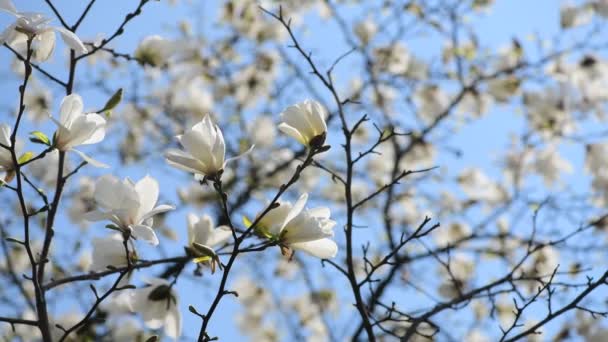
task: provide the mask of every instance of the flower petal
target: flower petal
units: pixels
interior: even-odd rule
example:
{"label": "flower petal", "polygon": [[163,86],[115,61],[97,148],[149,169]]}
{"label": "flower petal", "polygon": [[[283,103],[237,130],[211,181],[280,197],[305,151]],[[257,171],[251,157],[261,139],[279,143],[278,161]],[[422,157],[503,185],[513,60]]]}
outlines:
{"label": "flower petal", "polygon": [[199,160],[197,160],[187,153],[183,151],[175,149],[169,149],[165,154],[166,162],[170,165],[179,169],[196,174],[203,174],[204,166]]}
{"label": "flower petal", "polygon": [[71,151],[75,152],[77,154],[85,161],[89,164],[94,167],[101,168],[109,168],[109,165],[105,164],[94,159],[84,153],[80,151],[75,149],[71,149]]}
{"label": "flower petal", "polygon": [[64,28],[60,27],[54,27],[54,29],[60,33],[65,43],[74,51],[79,54],[84,54],[88,52],[87,48],[84,45],[77,35],[70,31]]}
{"label": "flower petal", "polygon": [[101,115],[94,113],[89,113],[91,114],[86,114],[86,118],[87,122],[93,123],[95,124],[95,128],[89,138],[84,141],[85,142],[80,143],[81,145],[92,144],[97,143],[103,140],[105,136],[105,130],[106,120]]}
{"label": "flower petal", "polygon": [[9,25],[1,34],[0,32],[0,44],[6,43],[7,44],[11,44],[16,37],[18,32],[15,30],[16,26],[16,23]]}
{"label": "flower petal", "polygon": [[50,30],[36,36],[35,45],[33,48],[34,52],[33,58],[37,61],[42,62],[48,60],[48,59],[54,50],[56,43],[56,35],[54,31]]}
{"label": "flower petal", "polygon": [[18,15],[18,13],[14,5],[11,0],[0,0],[0,10],[2,10],[16,16]]}
{"label": "flower petal", "polygon": [[207,242],[211,247],[221,245],[231,238],[232,234],[230,227],[226,226],[219,226],[214,229],[212,235]]}
{"label": "flower petal", "polygon": [[327,239],[323,239],[305,242],[294,243],[289,245],[292,249],[301,250],[313,256],[324,259],[332,258],[337,255],[338,247],[336,243],[333,240],[325,238]]}
{"label": "flower petal", "polygon": [[69,130],[72,124],[75,119],[83,114],[83,102],[81,96],[77,94],[70,94],[72,95],[65,96],[62,101],[60,107],[60,116],[59,121],[62,126]]}
{"label": "flower petal", "polygon": [[176,340],[180,337],[182,328],[182,323],[181,314],[178,308],[177,298],[175,303],[171,303],[169,310],[165,318],[164,325],[164,329],[167,336],[175,340]]}
{"label": "flower petal", "polygon": [[108,212],[103,212],[98,210],[94,210],[84,214],[84,218],[85,220],[94,222],[97,221],[110,220],[113,218],[113,214]]}
{"label": "flower petal", "polygon": [[248,150],[241,154],[237,156],[226,159],[226,160],[224,163],[224,167],[229,163],[244,157],[252,152],[255,146],[256,145],[252,145]]}
{"label": "flower petal", "polygon": [[141,219],[142,221],[150,218],[158,214],[173,210],[175,210],[175,206],[163,204],[158,206],[154,208],[150,211],[144,214]]}
{"label": "flower petal", "polygon": [[320,103],[316,101],[308,100],[307,104],[310,108],[310,113],[309,117],[311,125],[312,125],[316,135],[320,134],[326,131],[327,127],[325,121],[327,115],[324,107]]}
{"label": "flower petal", "polygon": [[285,219],[281,227],[282,231],[288,223],[301,213],[304,208],[308,198],[308,194],[304,192],[299,198],[289,212],[285,218]]}
{"label": "flower petal", "polygon": [[150,212],[154,207],[158,199],[159,193],[159,185],[157,181],[153,178],[147,175],[135,184],[135,189],[138,195],[140,204],[137,217],[142,221],[144,220],[143,216]]}
{"label": "flower petal", "polygon": [[154,231],[151,227],[143,225],[131,225],[130,227],[132,236],[137,239],[145,241],[149,243],[154,246],[158,245],[159,241]]}
{"label": "flower petal", "polygon": [[307,142],[303,135],[296,129],[292,127],[285,123],[281,123],[278,127],[280,131],[292,137],[302,144],[307,146]]}

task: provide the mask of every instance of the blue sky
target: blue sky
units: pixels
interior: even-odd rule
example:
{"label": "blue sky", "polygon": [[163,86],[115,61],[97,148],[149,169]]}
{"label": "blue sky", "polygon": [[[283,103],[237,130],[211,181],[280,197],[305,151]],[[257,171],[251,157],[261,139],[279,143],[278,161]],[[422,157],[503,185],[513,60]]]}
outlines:
{"label": "blue sky", "polygon": [[[559,31],[559,0],[498,0],[489,13],[472,19],[480,35],[481,45],[493,49],[503,47],[514,37],[527,44],[528,35],[535,33],[542,37],[554,37]],[[452,158],[445,154],[437,162],[440,167],[455,171],[473,165],[489,170],[490,175],[499,176],[502,170],[494,163],[498,151],[504,150],[508,144],[508,130],[519,131],[523,122],[522,116],[513,115],[513,106],[497,107],[488,116],[469,125],[450,141],[453,147],[465,151],[461,158]],[[185,17],[193,21],[215,15],[217,11],[216,1],[201,2],[199,11],[192,11],[190,6],[169,6],[166,1],[152,3],[146,6],[143,14],[129,24],[125,34],[121,35],[111,46],[120,52],[132,52],[143,37],[152,34],[159,34],[169,37],[173,35],[172,28],[177,22]],[[107,36],[113,32],[126,13],[134,8],[136,1],[99,0],[77,34],[84,40],[90,41],[101,34]],[[186,279],[178,281],[184,322],[186,341],[197,335],[200,320],[188,312],[187,305],[192,304],[204,312],[215,291],[215,280],[197,279],[193,281]],[[321,63],[333,60],[348,49],[334,26],[310,17],[307,22],[308,32],[302,38],[305,45],[315,52],[315,56]],[[177,184],[184,184],[184,176],[167,168],[160,155],[146,164],[122,169],[112,169],[113,173],[138,179],[148,173],[157,178],[163,189],[172,189]],[[0,49],[0,76],[10,79],[0,84],[0,120],[7,121],[9,108],[14,108],[17,91],[17,79],[7,70],[12,55],[7,49]],[[211,322],[211,331],[221,333],[223,340],[232,341],[242,337],[238,330],[234,328],[233,317],[238,308],[237,301],[228,295],[222,302],[219,312]],[[421,35],[407,42],[408,48],[417,55],[422,57],[436,55],[444,42]],[[86,1],[56,0],[55,4],[68,22],[73,23],[84,7]],[[62,49],[57,49],[52,59],[44,64],[50,71],[58,75],[66,75],[65,56]],[[41,1],[22,0],[14,2],[20,11],[37,11],[52,15],[51,10]],[[178,215],[170,216],[168,223],[177,231],[181,241],[186,238],[185,211],[180,211]],[[576,171],[582,169],[582,155],[575,146],[563,146],[564,154],[575,166]],[[99,108],[107,99],[96,92],[85,92],[85,108]],[[350,78],[347,59],[343,66],[336,69],[337,81]],[[167,243],[166,254],[172,255],[180,252],[180,243]],[[202,20],[205,32],[213,36],[213,21]],[[5,27],[13,19],[4,13],[0,18],[0,27]],[[317,279],[318,283],[332,283],[337,275],[330,271],[327,279]],[[55,109],[63,94],[54,88]],[[256,266],[256,261],[245,261],[245,257],[239,260],[246,267]],[[167,201],[175,201],[174,190],[164,196]],[[576,186],[576,173],[565,179]],[[293,288],[280,288],[278,292],[298,292]],[[505,131],[499,135],[495,134],[496,127],[504,127]],[[102,230],[101,225],[93,225],[91,229]],[[147,248],[142,245],[141,252],[146,255]],[[78,80],[75,89],[79,93]]]}

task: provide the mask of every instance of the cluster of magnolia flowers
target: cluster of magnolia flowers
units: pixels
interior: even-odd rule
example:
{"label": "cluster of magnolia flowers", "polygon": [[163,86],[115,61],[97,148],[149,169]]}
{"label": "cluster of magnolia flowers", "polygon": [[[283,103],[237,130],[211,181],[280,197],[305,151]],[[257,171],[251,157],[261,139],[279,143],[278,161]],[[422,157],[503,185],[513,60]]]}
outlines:
{"label": "cluster of magnolia flowers", "polygon": [[[97,208],[84,216],[87,221],[107,221],[106,227],[117,232],[105,237],[93,239],[93,271],[101,271],[109,267],[124,267],[138,261],[134,241],[142,240],[154,246],[160,244],[153,227],[154,216],[176,208],[166,204],[157,205],[160,190],[158,182],[148,175],[136,182],[128,178],[122,180],[112,175],[105,175],[96,180],[93,195]],[[254,229],[257,236],[279,246],[284,255],[288,251],[300,250],[318,258],[331,258],[337,255],[337,244],[332,240],[335,223],[330,217],[330,209],[325,207],[305,208],[309,196],[304,192],[294,204],[283,201],[258,215]],[[193,173],[196,180],[221,182],[222,173],[230,162],[244,155],[229,159],[225,158],[225,143],[222,131],[207,114],[202,120],[176,137],[184,150],[171,149],[166,152],[166,160],[169,165]],[[65,97],[61,103],[59,119],[51,118],[58,128],[50,140],[43,132],[35,132],[32,141],[46,145],[49,150],[56,149],[64,153],[73,151],[93,166],[108,167],[74,148],[83,145],[98,143],[104,139],[106,131],[106,120],[98,113],[85,113],[82,98],[75,93]],[[177,307],[177,296],[170,283],[162,280],[147,280],[150,286],[126,291],[132,294],[125,296],[129,310],[141,312],[147,327],[154,329],[164,326],[168,336],[178,337],[181,330],[181,317]],[[295,139],[313,152],[322,150],[326,137],[326,111],[320,103],[308,100],[289,107],[282,113],[279,129]],[[233,234],[228,226],[215,227],[212,219],[207,215],[200,217],[190,213],[187,218],[188,226],[188,252],[195,262],[210,266],[214,272],[216,265],[222,266],[213,248],[225,244]],[[0,150],[0,170],[8,174],[14,167],[10,149],[4,148]],[[11,127],[3,123],[0,127],[0,142],[6,146],[10,146]],[[11,182],[6,176],[4,182]]]}
{"label": "cluster of magnolia flowers", "polygon": [[[334,221],[330,220],[330,212],[328,208],[321,208],[305,209],[308,195],[303,193],[296,203],[281,202],[278,207],[260,216],[255,231],[261,236],[276,242],[281,248],[302,250],[312,255],[322,258],[334,257],[337,252],[337,244],[328,238],[333,236]],[[208,179],[218,181],[228,163],[237,159],[251,151],[252,147],[244,154],[230,159],[225,159],[225,144],[222,132],[218,126],[212,122],[210,116],[206,115],[201,121],[185,131],[183,135],[178,135],[177,139],[184,150],[172,149],[165,154],[168,164],[185,171],[193,173],[196,179],[201,180]],[[281,114],[282,123],[279,125],[279,129],[310,149],[317,150],[321,148],[325,141],[327,128],[325,123],[326,111],[320,103],[308,100],[289,107]],[[195,240],[190,242],[195,250],[203,250],[199,245],[205,244]]]}
{"label": "cluster of magnolia flowers", "polygon": [[0,3],[0,10],[10,14],[16,18],[15,22],[7,27],[0,35],[0,44],[9,44],[15,46],[23,46],[28,41],[30,41],[34,60],[40,61],[44,61],[48,59],[54,50],[56,41],[56,31],[60,34],[64,42],[73,50],[77,53],[83,54],[89,52],[81,41],[73,32],[62,27],[48,26],[52,20],[39,13],[27,12],[18,12],[11,0],[2,0]]}

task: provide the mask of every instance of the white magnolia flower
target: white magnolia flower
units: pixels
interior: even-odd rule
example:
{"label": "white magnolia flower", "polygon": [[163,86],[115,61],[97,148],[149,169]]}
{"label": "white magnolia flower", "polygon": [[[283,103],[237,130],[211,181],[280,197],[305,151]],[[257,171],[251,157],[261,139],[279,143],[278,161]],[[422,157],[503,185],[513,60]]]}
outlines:
{"label": "white magnolia flower", "polygon": [[458,182],[463,191],[471,200],[478,201],[485,201],[490,205],[494,205],[503,201],[508,197],[505,189],[499,184],[490,179],[484,172],[476,168],[468,168],[463,170],[458,178]]}
{"label": "white magnolia flower", "polygon": [[608,0],[598,0],[593,3],[593,7],[596,13],[601,16],[607,19],[608,15]]}
{"label": "white magnolia flower", "polygon": [[364,45],[368,44],[373,37],[374,37],[378,30],[377,24],[371,19],[367,19],[356,24],[354,28],[354,32],[357,37]]}
{"label": "white magnolia flower", "polygon": [[50,90],[40,85],[40,82],[33,82],[31,88],[28,83],[28,90],[25,95],[24,100],[24,105],[26,106],[28,118],[35,123],[40,123],[47,119],[48,119],[53,101],[53,95]]}
{"label": "white magnolia flower", "polygon": [[560,10],[560,24],[563,29],[567,29],[587,24],[591,20],[593,15],[593,11],[591,7],[587,6],[581,6],[563,5]]}
{"label": "white magnolia flower", "polygon": [[176,340],[181,335],[182,323],[177,294],[172,288],[169,281],[163,279],[153,278],[146,281],[150,286],[138,289],[132,291],[131,301],[131,307],[133,311],[141,313],[144,322],[147,327],[151,329],[159,329],[163,326],[167,336]]}
{"label": "white magnolia flower", "polygon": [[458,242],[462,239],[467,237],[471,234],[471,230],[470,226],[465,223],[453,222],[445,229],[437,229],[433,235],[436,242],[438,246],[442,248],[451,245],[453,245]]}
{"label": "white magnolia flower", "polygon": [[405,75],[409,68],[411,55],[407,48],[399,42],[389,45],[380,47],[374,50],[373,53],[377,60],[381,71],[391,73],[395,75]]}
{"label": "white magnolia flower", "polygon": [[135,51],[135,57],[139,59],[142,63],[157,67],[163,66],[167,61],[172,52],[172,43],[169,41],[157,35],[152,35],[144,38]]}
{"label": "white magnolia flower", "polygon": [[90,211],[94,209],[94,198],[95,182],[93,178],[87,177],[86,176],[79,179],[79,187],[71,199],[71,204],[67,210],[69,219],[74,223],[79,225],[83,229],[87,229],[89,222],[85,220],[85,215]]}
{"label": "white magnolia flower", "polygon": [[305,205],[308,198],[308,194],[302,194],[294,205],[289,202],[281,202],[279,207],[271,210],[260,220],[258,227],[258,231],[264,235],[272,239],[276,239],[283,248],[288,248],[296,250],[301,250],[311,255],[321,258],[331,258],[336,256],[338,248],[337,244],[329,238],[334,236],[333,228],[337,222],[330,219],[330,210],[326,207],[321,207],[310,209],[305,209]]}
{"label": "white magnolia flower", "polygon": [[590,144],[586,146],[585,168],[594,175],[600,175],[608,166],[608,161],[605,157],[608,153],[608,142],[603,142],[601,143]]}
{"label": "white magnolia flower", "polygon": [[110,322],[111,326],[110,331],[111,337],[111,341],[118,342],[147,341],[146,335],[142,330],[141,322],[132,317],[120,317],[120,319],[115,319]]}
{"label": "white magnolia flower", "polygon": [[282,121],[278,127],[282,132],[294,138],[304,145],[311,147],[320,147],[325,142],[327,127],[325,121],[327,114],[326,110],[319,102],[312,100],[306,100],[306,101],[290,106],[280,114]]}
{"label": "white magnolia flower", "polygon": [[520,89],[520,85],[521,81],[517,77],[513,76],[508,76],[510,77],[496,78],[486,83],[488,84],[487,93],[493,97],[496,102],[503,103],[508,102],[510,98],[518,93]]}
{"label": "white magnolia flower", "polygon": [[159,186],[157,181],[148,175],[135,183],[128,178],[126,178],[122,181],[115,177],[110,175],[106,175],[101,177],[96,183],[94,195],[95,201],[102,210],[96,210],[89,212],[86,216],[89,221],[111,220],[121,231],[129,231],[134,238],[143,240],[155,245],[159,243],[158,239],[152,228],[154,215],[169,211],[175,208],[169,205],[161,205],[155,206],[158,199],[159,191]]}
{"label": "white magnolia flower", "polygon": [[[170,149],[165,155],[168,164],[177,168],[193,173],[197,176],[216,177],[224,168],[226,164],[244,155],[225,160],[225,144],[223,135],[219,127],[211,121],[210,115],[206,115],[203,120],[184,132],[184,134],[176,137],[186,151],[182,151],[177,149]],[[252,146],[248,152],[254,147]]]}
{"label": "white magnolia flower", "polygon": [[195,243],[206,246],[210,248],[224,243],[231,237],[232,233],[228,226],[223,226],[215,227],[212,219],[208,214],[200,217],[190,213],[187,217],[188,229],[188,244],[191,245]]}
{"label": "white magnolia flower", "polygon": [[[0,146],[0,172],[6,173],[10,173],[14,168],[12,157],[10,150]],[[11,128],[9,125],[2,123],[4,124],[0,124],[0,144],[7,147],[11,147],[10,135],[11,137]]]}
{"label": "white magnolia flower", "polygon": [[54,49],[56,39],[55,32],[59,32],[63,40],[70,48],[78,53],[83,54],[88,52],[81,40],[72,32],[62,27],[55,27],[47,25],[52,20],[39,13],[23,12],[18,12],[10,0],[2,0],[0,3],[0,9],[16,17],[16,21],[5,29],[0,35],[0,43],[5,43],[9,44],[18,43],[22,43],[25,39],[33,38],[32,47],[35,52],[34,58],[39,61],[47,60]]}
{"label": "white magnolia flower", "polygon": [[276,135],[276,127],[274,121],[270,117],[266,116],[259,116],[254,120],[248,128],[248,132],[251,139],[256,146],[269,147],[273,145]]}
{"label": "white magnolia flower", "polygon": [[61,151],[67,151],[71,150],[79,154],[84,160],[97,167],[108,167],[89,157],[83,153],[73,148],[77,146],[98,143],[105,137],[105,130],[106,120],[98,114],[94,113],[83,114],[83,105],[82,98],[76,94],[72,94],[65,97],[62,101],[60,108],[60,116],[59,121],[51,117],[52,121],[59,127],[55,134],[55,147]]}
{"label": "white magnolia flower", "polygon": [[543,177],[544,182],[546,186],[550,186],[559,180],[562,173],[569,173],[573,172],[573,167],[566,159],[562,158],[556,146],[550,146],[537,152],[536,159],[534,162],[534,170]]}
{"label": "white magnolia flower", "polygon": [[[122,234],[116,233],[107,237],[99,238],[95,238],[92,240],[93,250],[91,270],[100,271],[106,270],[107,266],[120,267],[127,265],[127,259],[123,242],[123,238]],[[132,259],[136,259],[136,253],[132,246],[129,253]]]}
{"label": "white magnolia flower", "polygon": [[417,106],[419,115],[424,122],[429,123],[433,122],[434,120],[448,108],[450,101],[449,96],[439,87],[435,85],[429,85],[418,88],[413,95],[413,101]]}

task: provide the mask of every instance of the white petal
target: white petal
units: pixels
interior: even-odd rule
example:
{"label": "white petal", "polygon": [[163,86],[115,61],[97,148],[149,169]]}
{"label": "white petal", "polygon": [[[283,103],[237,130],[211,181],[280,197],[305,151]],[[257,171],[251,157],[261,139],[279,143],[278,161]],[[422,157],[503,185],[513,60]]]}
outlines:
{"label": "white petal", "polygon": [[11,0],[0,0],[0,10],[3,10],[11,14],[15,15],[19,14],[18,13],[14,5]]}
{"label": "white petal", "polygon": [[188,153],[190,153],[193,157],[209,167],[215,164],[213,162],[212,148],[214,144],[216,134],[213,129],[207,129],[203,122],[199,122],[193,127],[185,132],[180,138],[180,143]]}
{"label": "white petal", "polygon": [[281,123],[278,127],[280,131],[292,137],[302,144],[307,146],[307,142],[303,135],[296,129],[292,127],[285,123]]}
{"label": "white petal", "polygon": [[54,27],[54,29],[58,31],[61,35],[65,43],[73,50],[77,53],[82,54],[87,53],[88,51],[80,39],[72,32],[64,28],[60,27]]}
{"label": "white petal", "polygon": [[197,174],[203,174],[204,169],[204,165],[199,161],[195,159],[190,155],[180,150],[174,149],[170,149],[165,154],[166,162],[170,165],[177,168],[190,172]]}
{"label": "white petal", "polygon": [[153,277],[150,277],[142,276],[142,281],[145,283],[154,287],[155,286],[168,285],[172,284],[167,280],[162,278]]}
{"label": "white petal", "polygon": [[213,160],[214,162],[213,167],[218,170],[224,167],[225,163],[224,161],[225,157],[225,144],[222,132],[217,125],[215,125],[216,135],[216,139],[214,142],[211,152],[213,156]]}
{"label": "white petal", "polygon": [[94,167],[101,168],[109,168],[109,165],[105,164],[94,159],[84,153],[80,151],[75,149],[70,150],[76,153],[85,161],[89,164]]}
{"label": "white petal", "polygon": [[176,208],[173,206],[164,204],[158,206],[154,208],[150,211],[144,214],[141,219],[144,220],[148,219],[154,216],[155,215],[169,211],[173,210]]}
{"label": "white petal", "polygon": [[324,259],[332,258],[337,255],[338,247],[334,241],[330,239],[322,239],[318,240],[310,241],[306,242],[294,243],[289,245],[292,249],[301,250],[313,256]]}
{"label": "white petal", "polygon": [[327,207],[318,207],[316,208],[308,209],[308,213],[313,217],[325,219],[329,219],[330,217],[330,209]]}
{"label": "white petal", "polygon": [[56,35],[54,31],[50,30],[36,36],[35,45],[33,48],[34,52],[34,56],[33,56],[36,61],[42,62],[48,60],[48,59],[54,50],[56,43]]}
{"label": "white petal", "polygon": [[282,225],[281,230],[292,220],[301,213],[304,208],[308,198],[308,194],[304,192],[299,198],[289,212],[286,217]]}
{"label": "white petal", "polygon": [[121,185],[119,179],[111,175],[104,175],[97,180],[95,186],[94,194],[94,198],[97,204],[105,208],[116,208],[117,190]]}
{"label": "white petal", "polygon": [[1,143],[7,146],[10,146],[10,142],[11,128],[8,124],[4,123],[0,124],[0,143]]}
{"label": "white petal", "polygon": [[311,110],[310,113],[309,118],[312,125],[316,134],[318,135],[326,131],[327,129],[325,121],[326,113],[324,108],[319,102],[315,101],[309,101],[309,105]]}
{"label": "white petal", "polygon": [[154,231],[151,227],[143,225],[132,225],[130,227],[132,232],[132,236],[139,240],[142,240],[147,242],[154,246],[158,245],[159,241]]}
{"label": "white petal", "polygon": [[100,210],[94,210],[84,214],[84,219],[88,221],[97,221],[110,220],[114,217],[111,213],[99,211]]}
{"label": "white petal", "polygon": [[0,44],[6,43],[7,44],[11,44],[16,37],[18,32],[15,30],[16,26],[16,23],[9,25],[1,34],[0,32]]}
{"label": "white petal", "polygon": [[71,126],[76,117],[83,115],[83,102],[81,97],[77,94],[72,94],[63,98],[60,107],[60,116],[59,121],[63,127],[69,130]]}
{"label": "white petal", "polygon": [[95,124],[96,129],[94,129],[91,135],[88,139],[81,143],[81,145],[98,143],[104,139],[105,135],[105,130],[106,120],[100,115],[95,113],[91,113],[86,115],[87,121]]}
{"label": "white petal", "polygon": [[159,186],[157,181],[153,178],[147,175],[135,184],[135,189],[138,195],[140,204],[137,217],[144,221],[143,215],[144,215],[152,210],[156,204],[159,194]]}
{"label": "white petal", "polygon": [[147,295],[150,293],[147,293],[145,298],[141,299],[145,306],[140,308],[138,310],[142,315],[142,317],[146,326],[151,329],[160,329],[163,325],[165,320],[166,310],[166,302],[164,301],[153,302],[147,299]]}
{"label": "white petal", "polygon": [[167,336],[175,340],[177,340],[181,334],[182,327],[182,323],[181,314],[178,307],[178,303],[176,299],[176,303],[171,303],[169,310],[165,318],[164,327],[165,332]]}
{"label": "white petal", "polygon": [[192,233],[192,241],[190,242],[195,242],[204,245],[208,245],[208,242],[213,232],[214,225],[213,221],[209,215],[204,215],[198,219],[197,223],[193,226]]}
{"label": "white petal", "polygon": [[239,159],[246,156],[247,155],[252,152],[255,146],[256,145],[252,145],[248,150],[241,154],[237,156],[230,158],[226,159],[226,160],[224,163],[224,167],[229,163]]}
{"label": "white petal", "polygon": [[207,243],[208,243],[210,247],[218,246],[224,244],[227,240],[231,238],[232,234],[230,227],[226,226],[220,226],[215,228],[212,235],[208,241]]}
{"label": "white petal", "polygon": [[281,117],[286,124],[298,130],[301,134],[309,139],[314,137],[315,133],[314,128],[311,123],[308,119],[309,113],[308,114],[309,109],[306,103],[302,103],[287,108],[281,115]]}

